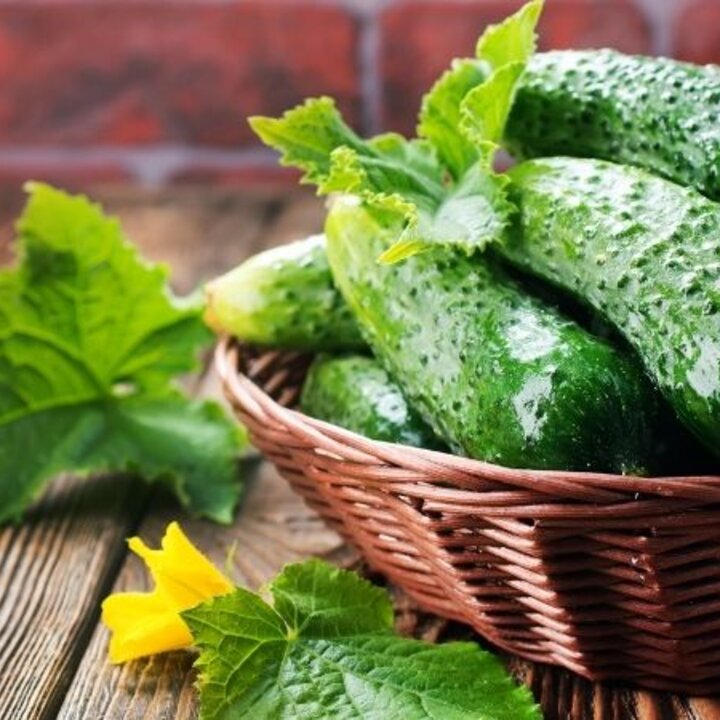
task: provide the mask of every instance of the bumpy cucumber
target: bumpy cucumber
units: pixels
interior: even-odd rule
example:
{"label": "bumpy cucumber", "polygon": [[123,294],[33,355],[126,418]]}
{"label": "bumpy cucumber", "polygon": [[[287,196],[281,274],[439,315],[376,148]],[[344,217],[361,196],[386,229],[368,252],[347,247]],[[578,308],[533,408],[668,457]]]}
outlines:
{"label": "bumpy cucumber", "polygon": [[717,454],[720,447],[720,206],[696,192],[636,169],[596,160],[555,158],[525,162],[510,171],[512,199],[519,207],[518,228],[498,251],[518,266],[565,289],[597,310],[619,329],[640,356],[648,372],[683,421]]}
{"label": "bumpy cucumber", "polygon": [[517,156],[529,158],[558,155],[600,158],[643,167],[684,185],[693,186],[711,198],[720,199],[720,68],[713,66],[702,67],[667,59],[630,56],[609,50],[596,51],[562,51],[539,54],[532,59],[521,83],[505,134],[507,147]]}
{"label": "bumpy cucumber", "polygon": [[382,229],[360,205],[349,199],[336,203],[327,220],[328,256],[335,281],[359,320],[375,354],[434,431],[460,453],[514,467],[623,471],[638,471],[648,467],[653,394],[641,371],[621,354],[527,294],[497,268],[446,248],[421,254],[392,267],[378,264],[377,257],[396,236],[399,228]]}
{"label": "bumpy cucumber", "polygon": [[207,307],[206,320],[214,330],[233,335],[241,340],[255,344],[295,349],[322,350],[341,350],[365,347],[356,322],[338,290],[334,286],[325,251],[325,236],[318,235],[260,253],[206,286]]}
{"label": "bumpy cucumber", "polygon": [[313,417],[333,423],[352,431],[373,439],[418,447],[441,449],[443,445],[415,411],[409,406],[400,389],[376,360],[365,356],[354,355],[343,357],[318,356],[311,366],[303,388],[300,405],[303,412]]}

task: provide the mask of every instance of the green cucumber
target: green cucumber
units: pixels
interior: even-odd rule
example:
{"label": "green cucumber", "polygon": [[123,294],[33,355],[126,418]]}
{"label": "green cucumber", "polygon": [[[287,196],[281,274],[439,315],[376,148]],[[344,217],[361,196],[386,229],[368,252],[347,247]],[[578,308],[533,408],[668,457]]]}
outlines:
{"label": "green cucumber", "polygon": [[356,355],[341,357],[333,357],[321,355],[313,361],[304,384],[300,402],[300,409],[310,416],[333,423],[364,436],[381,441],[425,448],[442,449],[443,445],[415,411],[408,404],[401,391],[378,362],[372,358]]}
{"label": "green cucumber", "polygon": [[306,350],[349,350],[365,347],[356,322],[338,290],[334,286],[325,251],[325,236],[317,235],[263,252],[252,257],[227,274],[209,283],[205,289],[207,301],[206,321],[217,332],[230,334],[245,342],[266,346]]}
{"label": "green cucumber", "polygon": [[521,82],[505,133],[505,144],[512,153],[521,158],[561,155],[599,158],[642,167],[682,184],[695,187],[710,198],[720,199],[720,67],[698,66],[669,59],[629,56],[610,50],[595,51],[559,51],[539,54],[533,57]]}
{"label": "green cucumber", "polygon": [[519,209],[517,225],[507,242],[497,250],[518,267],[566,290],[598,311],[618,329],[636,351],[649,374],[683,422],[717,455],[720,444],[720,206],[692,189],[685,188],[637,169],[597,160],[556,158],[524,162],[510,171],[510,195]]}
{"label": "green cucumber", "polygon": [[335,280],[359,321],[377,358],[402,388],[407,399],[455,452],[513,467],[609,471],[641,471],[648,468],[652,451],[651,429],[655,405],[653,391],[636,365],[609,345],[592,336],[548,306],[531,297],[498,268],[449,248],[437,248],[393,266],[378,264],[377,257],[398,235],[400,228],[378,224],[371,214],[350,197],[336,202],[326,221],[327,253]]}

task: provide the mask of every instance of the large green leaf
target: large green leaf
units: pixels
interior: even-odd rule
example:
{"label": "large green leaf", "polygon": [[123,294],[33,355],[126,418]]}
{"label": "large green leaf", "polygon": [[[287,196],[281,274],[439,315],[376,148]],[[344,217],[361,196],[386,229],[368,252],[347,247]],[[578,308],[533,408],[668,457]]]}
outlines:
{"label": "large green leaf", "polygon": [[73,197],[43,184],[32,184],[28,205],[18,224],[18,266],[0,271],[0,521],[19,515],[52,475],[64,470],[84,474],[103,470],[128,471],[169,483],[193,511],[227,522],[240,491],[234,460],[239,434],[216,407],[189,402],[172,385],[173,375],[194,369],[198,348],[209,340],[197,302],[173,298],[166,286],[167,270],[142,262],[134,248],[124,240],[119,224],[83,197]]}
{"label": "large green leaf", "polygon": [[183,614],[201,651],[197,663],[200,673],[202,720],[333,720],[401,718],[407,720],[536,720],[541,717],[527,688],[515,686],[496,658],[471,643],[452,643],[434,646],[396,636],[392,630],[393,612],[387,594],[353,574],[314,560],[286,568],[270,587],[274,608],[255,594],[243,589],[213,600]]}

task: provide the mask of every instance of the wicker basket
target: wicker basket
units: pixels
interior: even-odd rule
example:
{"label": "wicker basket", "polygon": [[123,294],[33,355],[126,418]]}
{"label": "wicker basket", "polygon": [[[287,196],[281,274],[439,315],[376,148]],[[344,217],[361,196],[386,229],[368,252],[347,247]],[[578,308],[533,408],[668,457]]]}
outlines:
{"label": "wicker basket", "polygon": [[293,410],[310,358],[296,353],[258,352],[225,340],[218,348],[216,361],[226,392],[241,421],[248,427],[253,441],[312,508],[362,552],[367,561],[431,612],[467,623],[496,646],[531,660],[564,666],[592,680],[618,678],[652,688],[703,694],[720,693],[720,477],[642,478],[596,474],[509,469],[456,456],[373,441]]}

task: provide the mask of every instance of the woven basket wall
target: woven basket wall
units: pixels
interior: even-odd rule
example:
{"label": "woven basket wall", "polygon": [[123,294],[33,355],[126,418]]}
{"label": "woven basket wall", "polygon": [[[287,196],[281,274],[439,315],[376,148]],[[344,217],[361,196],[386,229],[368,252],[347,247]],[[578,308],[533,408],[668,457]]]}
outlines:
{"label": "woven basket wall", "polygon": [[293,411],[310,358],[296,353],[256,352],[227,340],[218,347],[216,361],[227,395],[258,448],[325,521],[359,549],[370,564],[400,586],[429,611],[467,623],[496,646],[532,660],[561,665],[591,679],[617,678],[649,687],[698,694],[720,693],[720,477],[638,478],[597,474],[515,470],[441,453],[376,442]]}

